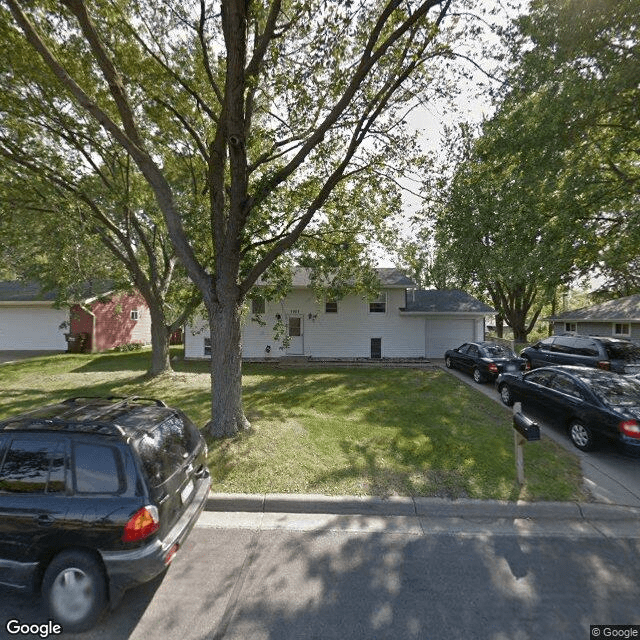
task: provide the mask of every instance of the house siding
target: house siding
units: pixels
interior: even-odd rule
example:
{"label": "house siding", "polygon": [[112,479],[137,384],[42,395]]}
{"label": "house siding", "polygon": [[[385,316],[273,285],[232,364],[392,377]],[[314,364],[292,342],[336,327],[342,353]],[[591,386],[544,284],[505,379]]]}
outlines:
{"label": "house siding", "polygon": [[[609,336],[613,337],[614,322],[610,321],[598,322],[577,321],[572,324],[576,324],[576,329],[575,333],[584,335],[603,336]],[[630,339],[636,341],[640,341],[640,323],[636,323],[630,322]],[[553,328],[555,335],[566,333],[565,325],[572,322],[563,320],[564,321],[554,321]],[[620,320],[617,322],[629,322],[624,320]]]}
{"label": "house siding", "polygon": [[[132,343],[149,344],[151,335],[150,328],[150,313],[142,297],[134,294],[117,295],[105,302],[97,302],[92,305],[92,311],[95,316],[95,351],[104,351],[119,346]],[[134,321],[131,317],[131,311],[138,311],[138,319]]]}
{"label": "house siding", "polygon": [[[371,357],[372,339],[381,339],[381,358],[403,358],[444,357],[444,351],[465,341],[484,339],[484,319],[476,317],[457,317],[453,314],[403,314],[398,310],[405,307],[405,289],[386,289],[386,311],[382,313],[370,313],[368,299],[355,295],[347,296],[337,302],[337,313],[326,313],[324,300],[318,302],[310,289],[294,289],[283,301],[267,302],[259,323],[249,312],[245,318],[242,335],[242,352],[245,359],[275,359],[288,355],[299,355],[322,359],[351,359]],[[185,330],[185,358],[204,358],[204,341],[210,337],[206,319],[202,319]],[[278,323],[277,314],[285,327],[290,316],[300,317],[302,325],[302,340],[293,340],[288,347],[274,337],[274,326]]]}

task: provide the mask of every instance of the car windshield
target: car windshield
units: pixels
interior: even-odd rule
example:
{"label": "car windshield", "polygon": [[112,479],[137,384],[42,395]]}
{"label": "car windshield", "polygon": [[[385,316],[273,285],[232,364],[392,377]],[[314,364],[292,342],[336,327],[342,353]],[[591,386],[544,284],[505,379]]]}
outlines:
{"label": "car windshield", "polygon": [[615,375],[602,375],[594,376],[586,375],[577,376],[586,383],[592,391],[601,401],[610,406],[618,407],[631,406],[640,406],[640,382],[633,378]]}
{"label": "car windshield", "polygon": [[617,343],[612,342],[605,345],[609,358],[614,359],[630,361],[636,360],[640,360],[640,347],[632,343],[621,342]]}
{"label": "car windshield", "polygon": [[499,345],[489,345],[483,347],[486,356],[496,358],[516,358],[515,353],[509,348],[505,346]]}

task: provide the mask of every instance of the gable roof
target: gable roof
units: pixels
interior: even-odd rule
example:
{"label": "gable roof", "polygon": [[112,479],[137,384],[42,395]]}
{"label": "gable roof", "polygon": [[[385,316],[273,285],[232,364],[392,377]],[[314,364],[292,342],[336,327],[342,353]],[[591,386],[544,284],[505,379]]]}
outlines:
{"label": "gable roof", "polygon": [[593,321],[640,321],[640,294],[637,294],[603,302],[599,304],[557,314],[547,319],[552,321],[558,320]]}
{"label": "gable roof", "polygon": [[[38,282],[4,281],[0,281],[0,304],[17,304],[21,303],[28,304],[53,304],[56,300],[57,294],[57,290],[43,291],[41,286]],[[106,283],[102,282],[97,284],[85,283],[81,286],[81,293],[80,297],[82,301],[87,301],[98,296],[107,295],[111,290],[111,283]]]}
{"label": "gable roof", "polygon": [[34,282],[25,283],[16,281],[0,281],[0,302],[53,302],[56,297],[56,291],[42,292],[41,287],[38,283]]}
{"label": "gable roof", "polygon": [[[375,270],[380,282],[380,286],[384,288],[400,288],[404,289],[416,286],[414,282],[400,271],[394,268],[376,268]],[[292,285],[295,288],[305,288],[311,286],[311,277],[310,279],[311,269],[300,267],[293,272]],[[259,278],[257,285],[264,285],[265,281]]]}
{"label": "gable roof", "polygon": [[406,307],[400,310],[407,313],[467,313],[481,315],[496,313],[494,309],[464,291],[458,290],[435,290],[417,290],[408,294]]}

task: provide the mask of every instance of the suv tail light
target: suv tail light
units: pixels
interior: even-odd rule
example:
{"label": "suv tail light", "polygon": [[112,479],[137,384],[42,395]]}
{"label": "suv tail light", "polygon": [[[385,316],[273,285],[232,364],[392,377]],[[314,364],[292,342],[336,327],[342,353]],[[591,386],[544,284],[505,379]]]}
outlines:
{"label": "suv tail light", "polygon": [[610,362],[608,361],[599,361],[597,364],[597,368],[599,368],[605,370],[610,370]]}
{"label": "suv tail light", "polygon": [[148,505],[138,510],[130,519],[125,526],[122,538],[123,542],[132,542],[141,540],[146,538],[159,529],[160,524],[158,511],[156,506]]}
{"label": "suv tail light", "polygon": [[489,363],[488,368],[488,370],[492,373],[498,373],[499,371],[497,365],[494,363]]}
{"label": "suv tail light", "polygon": [[619,425],[619,430],[624,434],[629,437],[634,438],[640,438],[640,427],[635,419],[629,419],[631,420],[622,421]]}

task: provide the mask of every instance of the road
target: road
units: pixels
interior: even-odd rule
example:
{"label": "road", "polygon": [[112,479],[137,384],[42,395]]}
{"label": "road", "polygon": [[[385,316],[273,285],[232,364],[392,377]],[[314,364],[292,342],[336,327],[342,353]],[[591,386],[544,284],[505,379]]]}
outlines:
{"label": "road", "polygon": [[[605,444],[601,450],[587,453],[580,451],[573,446],[565,432],[558,428],[540,423],[542,437],[547,437],[551,438],[576,455],[580,460],[585,484],[596,500],[625,506],[640,507],[640,458],[631,455],[621,450],[613,444]],[[444,370],[502,405],[500,398],[492,383],[478,384],[474,382],[470,376],[455,370],[448,370],[442,365]],[[512,411],[506,407],[504,411]]]}
{"label": "road", "polygon": [[[399,517],[383,517],[226,513],[206,512],[165,576],[149,585],[130,591],[119,607],[90,632],[73,636],[79,640],[250,640],[396,640],[459,639],[490,640],[588,639],[590,624],[640,624],[640,536],[611,538],[573,523],[552,523],[552,530],[537,530],[526,522],[512,522],[508,531],[480,521],[453,531]],[[25,624],[45,623],[47,618],[38,599],[0,590],[0,636],[10,639],[5,622],[14,618]]]}

